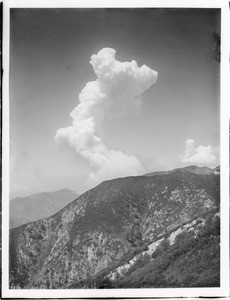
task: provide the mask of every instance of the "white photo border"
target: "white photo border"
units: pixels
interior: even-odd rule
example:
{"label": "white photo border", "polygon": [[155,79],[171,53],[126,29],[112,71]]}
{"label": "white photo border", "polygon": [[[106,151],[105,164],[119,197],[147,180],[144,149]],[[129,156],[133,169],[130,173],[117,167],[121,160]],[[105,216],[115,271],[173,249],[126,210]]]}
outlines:
{"label": "white photo border", "polygon": [[[112,0],[106,1],[100,0],[96,1],[84,0],[74,1],[66,0],[57,1],[25,0],[6,0],[3,4],[3,106],[3,123],[2,183],[2,297],[9,298],[106,298],[139,298],[146,297],[150,298],[163,297],[225,297],[229,296],[229,119],[230,115],[229,100],[229,4],[228,0],[195,0],[191,1],[173,0]],[[13,289],[9,289],[9,146],[10,142],[9,127],[9,58],[10,24],[10,8],[96,8],[102,8],[116,7],[127,8],[217,8],[221,9],[221,81],[221,101],[220,114],[221,124],[220,147],[221,153],[220,157],[221,175],[221,284],[219,288],[194,288],[130,289],[84,290],[80,289],[76,290],[53,290],[43,289],[39,290]]]}

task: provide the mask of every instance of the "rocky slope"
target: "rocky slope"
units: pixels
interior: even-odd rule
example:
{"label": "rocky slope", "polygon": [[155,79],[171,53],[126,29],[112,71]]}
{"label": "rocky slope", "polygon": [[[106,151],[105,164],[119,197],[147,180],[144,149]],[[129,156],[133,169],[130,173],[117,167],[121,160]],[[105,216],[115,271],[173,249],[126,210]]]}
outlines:
{"label": "rocky slope", "polygon": [[97,274],[70,286],[70,288],[144,288],[152,287],[157,288],[182,287],[220,287],[220,220],[218,208],[203,213],[200,217],[176,228],[166,234],[162,235],[146,247],[137,250],[127,255],[120,261],[111,265]]}
{"label": "rocky slope", "polygon": [[63,189],[53,192],[46,192],[34,194],[30,196],[21,198],[22,197],[18,197],[10,201],[10,228],[17,227],[24,224],[51,216],[72,201],[77,198],[77,194],[73,191],[68,189]]}
{"label": "rocky slope", "polygon": [[149,176],[143,176],[122,178],[106,181],[84,194],[51,217],[10,230],[10,287],[31,288],[68,288],[97,274],[113,265],[122,261],[125,257],[135,255],[135,251],[146,251],[149,245],[158,240],[164,235],[174,231],[185,224],[190,222],[205,213],[219,207],[220,186],[219,181],[219,172],[191,172],[185,168],[166,173],[156,174]]}

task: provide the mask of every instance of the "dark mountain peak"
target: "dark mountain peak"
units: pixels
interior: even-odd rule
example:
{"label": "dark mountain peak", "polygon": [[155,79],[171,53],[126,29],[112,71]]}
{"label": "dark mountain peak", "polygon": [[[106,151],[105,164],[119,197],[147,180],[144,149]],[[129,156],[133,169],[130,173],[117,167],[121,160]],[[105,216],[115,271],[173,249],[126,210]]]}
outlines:
{"label": "dark mountain peak", "polygon": [[195,165],[191,165],[193,166],[188,166],[184,168],[184,170],[197,174],[213,174],[215,170],[205,166],[203,167],[199,167]]}
{"label": "dark mountain peak", "polygon": [[183,168],[177,168],[172,170],[166,171],[162,171],[158,172],[158,171],[145,174],[144,176],[164,175],[165,175],[173,173],[182,172],[186,171],[189,172],[196,174],[204,174],[202,175],[210,174],[214,174],[214,172],[220,170],[220,167],[217,167],[213,169],[210,168],[205,166],[201,167],[194,165],[190,165],[192,166],[187,166]]}

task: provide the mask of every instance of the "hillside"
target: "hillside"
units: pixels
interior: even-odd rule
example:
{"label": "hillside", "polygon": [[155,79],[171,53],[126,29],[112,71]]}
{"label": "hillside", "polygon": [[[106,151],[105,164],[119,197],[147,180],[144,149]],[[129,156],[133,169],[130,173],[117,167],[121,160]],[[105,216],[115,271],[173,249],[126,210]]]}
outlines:
{"label": "hillside", "polygon": [[[135,262],[123,276],[116,276],[115,279],[110,281],[111,287],[122,288],[130,288],[135,286],[137,288],[146,288],[153,287],[157,288],[168,287],[218,287],[220,283],[220,222],[218,214],[212,214],[210,213],[207,218],[195,220],[195,224],[192,224],[177,234],[173,231],[169,238],[162,238],[152,255],[147,254],[142,254],[137,258]],[[171,238],[175,235],[175,241]]]}
{"label": "hillside", "polygon": [[[10,287],[31,288],[64,288],[79,287],[81,283],[93,278],[103,271],[107,274],[126,261],[130,261],[137,254],[149,250],[155,242],[199,218],[204,219],[206,214],[212,214],[218,212],[220,191],[219,172],[213,172],[206,174],[189,172],[185,168],[164,174],[156,174],[152,176],[142,176],[121,178],[105,181],[93,189],[85,193],[51,217],[10,230]],[[126,287],[135,287],[134,281],[131,280]],[[87,288],[88,284],[83,283],[83,287]],[[150,286],[155,286],[153,281]],[[186,287],[186,282],[181,285]]]}
{"label": "hillside", "polygon": [[171,231],[158,237],[154,242],[145,247],[139,248],[128,254],[117,263],[112,263],[109,267],[86,279],[70,286],[70,288],[146,288],[155,287],[153,288],[185,287],[218,287],[220,284],[220,221],[218,209],[214,209],[202,214],[202,216]]}
{"label": "hillside", "polygon": [[21,198],[22,197],[18,197],[10,201],[10,228],[14,228],[27,223],[48,217],[52,215],[57,212],[65,206],[72,201],[77,198],[77,194],[71,190],[67,189],[63,189],[53,192],[46,192],[34,194],[30,196]]}

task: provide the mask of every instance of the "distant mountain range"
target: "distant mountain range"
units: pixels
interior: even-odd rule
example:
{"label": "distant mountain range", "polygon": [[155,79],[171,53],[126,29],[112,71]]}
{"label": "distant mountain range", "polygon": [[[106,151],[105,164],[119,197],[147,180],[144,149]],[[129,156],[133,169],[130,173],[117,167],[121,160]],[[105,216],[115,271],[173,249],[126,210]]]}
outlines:
{"label": "distant mountain range", "polygon": [[220,174],[219,169],[201,168],[193,166],[166,172],[156,172],[142,176],[121,178],[106,181],[86,192],[52,216],[10,230],[10,288],[46,288],[50,289],[63,288],[68,289],[72,288],[163,287],[190,287],[219,286],[219,230]]}
{"label": "distant mountain range", "polygon": [[78,195],[70,189],[63,189],[53,192],[46,192],[34,194],[27,197],[18,197],[10,201],[10,228],[14,228],[27,223],[48,217],[49,217],[61,209],[65,206],[72,201],[77,198]]}

